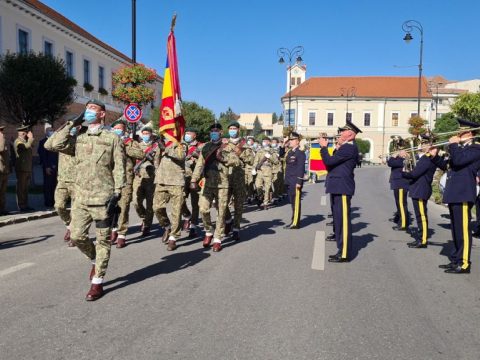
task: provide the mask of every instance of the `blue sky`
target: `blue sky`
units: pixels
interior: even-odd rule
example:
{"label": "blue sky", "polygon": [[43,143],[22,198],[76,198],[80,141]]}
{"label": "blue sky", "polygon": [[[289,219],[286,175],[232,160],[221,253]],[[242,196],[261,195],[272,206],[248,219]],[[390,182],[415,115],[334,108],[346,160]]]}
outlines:
{"label": "blue sky", "polygon": [[[405,20],[414,19],[420,22],[424,29],[424,75],[442,75],[449,79],[463,80],[480,77],[480,56],[478,15],[480,11],[480,0],[404,0],[400,1],[382,0],[305,0],[296,2],[283,0],[231,1],[209,0],[137,0],[137,60],[156,69],[162,77],[166,54],[166,41],[173,12],[177,12],[176,38],[183,100],[193,100],[219,114],[230,106],[236,112],[281,112],[280,96],[285,92],[286,80],[285,67],[279,64],[276,52],[279,47],[305,46],[304,60],[307,67],[307,77],[316,76],[381,75],[414,76],[418,74],[418,67],[399,68],[394,66],[418,65],[419,56],[419,33],[413,32],[414,41],[407,45],[402,40],[404,35],[401,26]],[[86,0],[80,1],[42,0],[48,5],[72,20],[99,38],[126,54],[131,56],[131,0]]]}

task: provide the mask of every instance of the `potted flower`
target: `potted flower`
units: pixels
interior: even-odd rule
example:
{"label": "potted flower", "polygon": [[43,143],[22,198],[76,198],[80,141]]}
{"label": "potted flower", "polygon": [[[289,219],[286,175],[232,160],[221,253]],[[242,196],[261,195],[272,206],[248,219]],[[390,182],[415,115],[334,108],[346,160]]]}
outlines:
{"label": "potted flower", "polygon": [[83,86],[85,90],[85,91],[90,92],[94,89],[93,85],[89,84],[91,83],[85,82],[83,85]]}

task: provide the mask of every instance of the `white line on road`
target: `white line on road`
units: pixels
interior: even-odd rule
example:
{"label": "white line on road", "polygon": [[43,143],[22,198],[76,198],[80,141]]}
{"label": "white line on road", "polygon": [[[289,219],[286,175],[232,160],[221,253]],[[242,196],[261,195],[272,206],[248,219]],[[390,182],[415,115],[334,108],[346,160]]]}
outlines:
{"label": "white line on road", "polygon": [[0,277],[2,277],[10,274],[15,272],[32,266],[36,264],[28,262],[26,263],[22,263],[11,267],[4,270],[0,271]]}
{"label": "white line on road", "polygon": [[312,265],[312,269],[317,270],[324,270],[325,266],[325,232],[323,231],[316,231],[313,254]]}
{"label": "white line on road", "polygon": [[324,196],[321,196],[321,206],[326,206],[327,202],[327,200],[326,195],[322,195]]}

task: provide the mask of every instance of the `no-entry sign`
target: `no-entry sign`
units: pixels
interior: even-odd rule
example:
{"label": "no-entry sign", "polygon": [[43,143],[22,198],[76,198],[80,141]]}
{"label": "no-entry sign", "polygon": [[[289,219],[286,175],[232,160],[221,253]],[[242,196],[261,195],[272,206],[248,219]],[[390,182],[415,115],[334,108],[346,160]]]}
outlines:
{"label": "no-entry sign", "polygon": [[131,103],[125,108],[124,113],[124,115],[125,119],[129,122],[134,123],[138,122],[141,119],[142,115],[142,111],[139,106],[135,103]]}

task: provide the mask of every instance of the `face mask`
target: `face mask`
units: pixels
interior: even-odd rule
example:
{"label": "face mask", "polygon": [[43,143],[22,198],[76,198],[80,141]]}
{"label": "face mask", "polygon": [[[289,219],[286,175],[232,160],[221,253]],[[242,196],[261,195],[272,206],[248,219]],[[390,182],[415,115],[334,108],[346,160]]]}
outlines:
{"label": "face mask", "polygon": [[121,129],[115,128],[117,129],[113,129],[113,132],[120,137],[122,137],[124,133],[125,132]]}
{"label": "face mask", "polygon": [[278,144],[275,143],[270,146],[275,149],[276,147],[277,149]]}
{"label": "face mask", "polygon": [[234,138],[238,136],[238,130],[229,130],[229,136],[233,138]]}
{"label": "face mask", "polygon": [[53,131],[48,131],[47,130],[46,135],[47,138],[52,136],[53,135]]}
{"label": "face mask", "polygon": [[211,131],[210,136],[211,141],[215,142],[219,140],[220,138],[220,133],[218,132],[212,132]]}
{"label": "face mask", "polygon": [[97,118],[97,113],[93,110],[88,109],[85,111],[84,118],[88,123],[93,123]]}
{"label": "face mask", "polygon": [[72,127],[74,128],[71,128],[69,133],[70,133],[71,136],[76,136],[78,132],[78,129],[76,127]]}
{"label": "face mask", "polygon": [[253,142],[252,141],[248,141],[247,144],[249,146],[253,146]]}
{"label": "face mask", "polygon": [[258,144],[256,143],[254,143],[253,146],[254,149],[258,149]]}
{"label": "face mask", "polygon": [[184,138],[185,142],[189,143],[193,140],[191,135],[189,134],[185,134]]}
{"label": "face mask", "polygon": [[150,140],[150,135],[142,135],[142,138],[143,142],[148,143]]}
{"label": "face mask", "polygon": [[265,148],[269,147],[269,143],[265,142],[262,142],[262,146]]}

